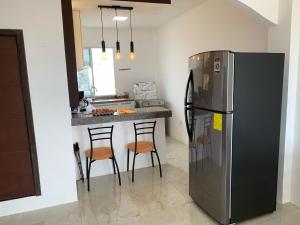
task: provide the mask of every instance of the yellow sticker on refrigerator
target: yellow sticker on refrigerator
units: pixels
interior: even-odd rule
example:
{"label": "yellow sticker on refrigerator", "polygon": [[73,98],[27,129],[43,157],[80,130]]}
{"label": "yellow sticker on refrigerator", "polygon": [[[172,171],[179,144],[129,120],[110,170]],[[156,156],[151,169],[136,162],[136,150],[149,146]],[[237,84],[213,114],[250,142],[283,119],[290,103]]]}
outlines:
{"label": "yellow sticker on refrigerator", "polygon": [[214,117],[213,124],[214,129],[218,131],[222,131],[222,127],[223,115],[218,113],[214,113]]}

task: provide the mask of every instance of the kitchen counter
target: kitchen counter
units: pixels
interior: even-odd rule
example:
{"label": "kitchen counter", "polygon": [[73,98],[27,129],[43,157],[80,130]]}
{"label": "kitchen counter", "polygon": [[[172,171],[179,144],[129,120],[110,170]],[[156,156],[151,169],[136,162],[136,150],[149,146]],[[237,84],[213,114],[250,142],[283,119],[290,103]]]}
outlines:
{"label": "kitchen counter", "polygon": [[164,118],[173,116],[171,110],[161,107],[151,107],[147,108],[135,108],[135,113],[122,114],[118,114],[106,116],[101,116],[95,117],[91,114],[83,114],[85,113],[76,114],[72,115],[72,126],[77,126],[93,124],[109,123],[114,122],[128,121],[139,120],[149,119],[156,118]]}
{"label": "kitchen counter", "polygon": [[[85,157],[84,150],[89,149],[90,147],[90,141],[87,128],[101,127],[103,123],[107,123],[107,126],[114,125],[113,138],[113,145],[120,172],[127,171],[127,144],[135,141],[135,133],[133,123],[136,122],[136,123],[156,120],[155,139],[158,153],[160,157],[161,164],[166,164],[166,147],[165,124],[165,117],[172,117],[172,112],[166,108],[160,107],[152,107],[150,108],[137,108],[135,113],[117,115],[93,117],[92,115],[80,114],[73,115],[72,124],[73,143],[79,143],[82,165],[85,165]],[[102,176],[102,175],[113,174],[113,168],[110,160],[101,160],[96,162],[91,171],[91,177]],[[141,168],[150,167],[152,166],[150,154],[141,154],[137,157],[135,169]],[[151,135],[148,134],[139,136],[139,140],[148,140],[152,141]],[[109,143],[101,142],[96,146],[105,146]],[[130,165],[132,165],[133,154],[130,154]],[[154,162],[156,166],[158,163],[154,156]],[[84,173],[85,175],[85,168]]]}

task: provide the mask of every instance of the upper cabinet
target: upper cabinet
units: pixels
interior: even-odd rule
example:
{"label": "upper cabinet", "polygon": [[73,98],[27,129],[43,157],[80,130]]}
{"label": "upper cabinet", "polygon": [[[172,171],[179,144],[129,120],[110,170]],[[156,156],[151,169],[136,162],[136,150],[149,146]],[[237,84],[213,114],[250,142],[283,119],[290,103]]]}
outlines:
{"label": "upper cabinet", "polygon": [[82,69],[84,65],[83,58],[83,50],[82,39],[82,35],[80,11],[78,10],[73,10],[73,20],[74,28],[75,44],[76,58],[77,66],[77,70],[81,70]]}

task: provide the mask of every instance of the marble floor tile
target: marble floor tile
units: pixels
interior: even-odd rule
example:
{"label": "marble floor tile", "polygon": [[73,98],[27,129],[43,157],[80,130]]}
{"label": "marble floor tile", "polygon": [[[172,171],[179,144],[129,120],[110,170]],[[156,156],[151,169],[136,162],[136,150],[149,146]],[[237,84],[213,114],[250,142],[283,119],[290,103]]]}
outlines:
{"label": "marble floor tile", "polygon": [[[91,191],[87,193],[86,183],[78,181],[77,185],[79,202],[75,203],[4,217],[0,218],[0,225],[217,225],[217,223],[198,207],[193,202],[188,193],[189,189],[188,182],[188,150],[187,146],[172,139],[167,139],[167,164],[162,166],[163,178],[160,177],[158,167],[139,169],[135,171],[135,182],[131,183],[131,173],[121,173],[122,187],[119,186],[117,176],[113,175],[102,176],[91,179]],[[296,225],[300,224],[300,209],[292,204],[287,204],[283,205],[278,205],[276,212],[247,221],[238,224],[242,225]]]}
{"label": "marble floor tile", "polygon": [[21,223],[21,214],[16,214],[16,215],[1,217],[0,218],[0,225],[20,225]]}
{"label": "marble floor tile", "polygon": [[169,225],[211,225],[218,224],[215,222],[210,218],[200,209],[193,203],[186,203],[184,204],[180,204],[174,207],[167,208],[159,212],[151,214],[148,214],[142,217],[143,221],[146,225],[160,224]]}
{"label": "marble floor tile", "polygon": [[79,203],[71,203],[73,204],[68,204],[60,206],[52,207],[44,209],[38,210],[33,211],[21,214],[20,223],[20,224],[25,225],[55,225],[53,224],[60,225],[82,225],[80,211]]}
{"label": "marble floor tile", "polygon": [[138,207],[141,216],[142,215],[149,214],[162,211],[167,208],[175,206],[190,201],[184,197],[174,186],[169,183],[162,183],[151,186],[146,187],[142,189],[137,189],[130,192],[131,199]]}

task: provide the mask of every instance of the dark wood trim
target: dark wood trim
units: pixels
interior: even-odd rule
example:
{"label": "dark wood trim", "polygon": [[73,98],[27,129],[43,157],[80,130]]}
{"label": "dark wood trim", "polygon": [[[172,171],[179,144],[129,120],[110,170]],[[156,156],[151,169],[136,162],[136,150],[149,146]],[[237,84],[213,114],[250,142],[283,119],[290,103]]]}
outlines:
{"label": "dark wood trim", "polygon": [[23,97],[23,101],[26,117],[28,136],[30,147],[31,161],[33,170],[33,174],[35,186],[35,193],[37,196],[41,194],[39,174],[37,154],[34,129],[32,113],[31,102],[30,92],[28,79],[27,66],[26,60],[24,43],[23,32],[22,30],[16,30],[0,29],[0,36],[6,36],[15,37],[17,42],[17,46],[18,52],[19,70],[21,78],[21,85]]}
{"label": "dark wood trim", "polygon": [[120,1],[133,2],[137,2],[150,3],[165,4],[171,4],[171,0],[113,0],[116,1]]}
{"label": "dark wood trim", "polygon": [[61,0],[62,10],[63,28],[64,32],[65,54],[66,63],[67,71],[68,84],[69,94],[70,106],[73,107],[77,107],[79,104],[79,94],[78,89],[77,72],[76,59],[75,44],[74,29],[73,20],[72,1],[70,0]]}

